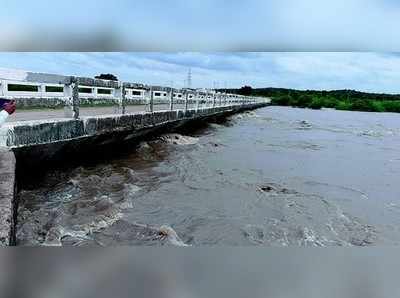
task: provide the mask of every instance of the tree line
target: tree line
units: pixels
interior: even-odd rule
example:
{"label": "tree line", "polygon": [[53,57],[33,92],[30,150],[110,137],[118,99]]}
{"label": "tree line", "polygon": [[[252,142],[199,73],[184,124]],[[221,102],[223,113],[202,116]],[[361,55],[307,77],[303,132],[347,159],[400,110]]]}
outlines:
{"label": "tree line", "polygon": [[220,89],[230,93],[242,94],[241,95],[269,97],[272,99],[272,104],[277,105],[316,109],[327,108],[334,108],[340,110],[367,111],[374,112],[400,112],[400,94],[371,93],[352,90],[336,90],[328,91],[285,89],[287,88],[253,88],[250,86],[244,86],[239,89]]}

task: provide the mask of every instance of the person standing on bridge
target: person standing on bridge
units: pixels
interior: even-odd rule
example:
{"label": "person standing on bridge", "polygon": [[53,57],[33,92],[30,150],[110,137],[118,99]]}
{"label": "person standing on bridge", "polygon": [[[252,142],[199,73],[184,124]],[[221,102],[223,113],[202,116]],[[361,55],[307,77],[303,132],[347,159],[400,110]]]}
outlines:
{"label": "person standing on bridge", "polygon": [[[7,101],[2,105],[2,109],[0,112],[0,126],[2,126],[5,122],[7,120],[8,116],[14,113],[16,109],[16,105],[15,101]],[[1,98],[0,101],[1,103]]]}

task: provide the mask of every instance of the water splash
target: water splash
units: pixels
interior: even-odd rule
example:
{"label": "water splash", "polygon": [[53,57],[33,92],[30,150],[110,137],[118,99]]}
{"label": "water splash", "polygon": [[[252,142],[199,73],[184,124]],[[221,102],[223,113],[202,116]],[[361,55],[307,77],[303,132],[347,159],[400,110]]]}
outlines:
{"label": "water splash", "polygon": [[174,133],[170,133],[172,134],[165,134],[158,139],[165,143],[176,145],[193,145],[198,143],[199,139],[199,138],[188,136],[183,135]]}

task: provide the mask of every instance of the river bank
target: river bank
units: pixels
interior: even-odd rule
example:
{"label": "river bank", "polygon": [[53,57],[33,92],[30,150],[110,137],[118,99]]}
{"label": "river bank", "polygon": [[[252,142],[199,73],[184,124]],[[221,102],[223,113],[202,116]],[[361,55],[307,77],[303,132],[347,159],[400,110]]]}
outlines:
{"label": "river bank", "polygon": [[295,97],[288,95],[284,95],[279,97],[272,97],[272,104],[280,106],[288,106],[295,107],[316,109],[327,108],[333,108],[337,110],[357,111],[374,112],[389,112],[400,113],[400,100],[383,100],[361,99],[341,99],[329,97],[323,97],[308,95],[302,95]]}

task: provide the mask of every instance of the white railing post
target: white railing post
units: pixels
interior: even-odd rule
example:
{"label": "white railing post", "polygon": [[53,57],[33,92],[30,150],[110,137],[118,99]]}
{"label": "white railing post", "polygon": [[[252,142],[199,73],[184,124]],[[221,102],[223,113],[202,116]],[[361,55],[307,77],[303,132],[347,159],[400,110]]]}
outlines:
{"label": "white railing post", "polygon": [[121,102],[122,114],[124,115],[126,112],[126,91],[125,86],[123,82],[121,82],[122,85],[121,90],[122,88],[121,93],[122,97],[121,98]]}
{"label": "white railing post", "polygon": [[185,113],[188,109],[188,103],[189,97],[189,93],[187,90],[185,93],[185,100],[184,107]]}
{"label": "white railing post", "polygon": [[118,87],[114,89],[115,95],[116,99],[117,97],[118,105],[118,113],[122,114],[123,116],[126,112],[126,101],[125,86],[123,82],[119,81],[118,83]]}
{"label": "white railing post", "polygon": [[80,105],[79,92],[79,79],[74,77],[72,79],[72,94],[73,112],[73,117],[74,119],[78,119],[79,117],[79,109]]}
{"label": "white railing post", "polygon": [[196,112],[198,112],[199,108],[200,101],[200,97],[198,92],[195,93],[196,103]]}
{"label": "white railing post", "polygon": [[150,95],[149,108],[150,112],[153,112],[154,95],[153,89],[152,85],[150,88]]}
{"label": "white railing post", "polygon": [[45,84],[40,84],[40,97],[45,97],[46,93],[46,89]]}
{"label": "white railing post", "polygon": [[6,96],[6,84],[4,80],[0,80],[0,96]]}
{"label": "white railing post", "polygon": [[68,81],[68,82],[65,83],[64,88],[65,105],[64,109],[64,113],[65,117],[77,119],[79,118],[79,107],[80,103],[79,96],[79,82],[77,78],[75,77],[70,77]]}
{"label": "white railing post", "polygon": [[64,84],[64,99],[65,103],[64,108],[64,117],[68,118],[72,118],[73,117],[72,100],[72,95],[73,91],[72,90],[72,86],[71,82],[69,82]]}
{"label": "white railing post", "polygon": [[169,106],[170,110],[173,110],[173,98],[174,94],[173,89],[172,87],[170,90],[170,99]]}

